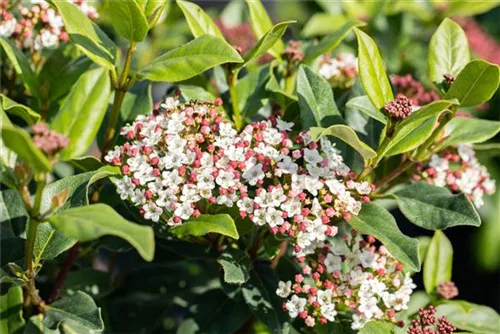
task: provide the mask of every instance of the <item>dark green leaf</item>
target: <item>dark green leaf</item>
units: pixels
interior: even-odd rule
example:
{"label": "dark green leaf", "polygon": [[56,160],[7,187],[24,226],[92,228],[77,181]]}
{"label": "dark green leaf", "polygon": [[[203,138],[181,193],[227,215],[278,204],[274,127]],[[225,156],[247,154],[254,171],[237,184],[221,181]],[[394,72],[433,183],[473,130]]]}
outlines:
{"label": "dark green leaf", "polygon": [[0,263],[0,267],[2,267],[9,263],[14,263],[21,262],[24,258],[24,253],[25,239],[18,237],[5,237],[2,235],[0,246],[1,254]]}
{"label": "dark green leaf", "polygon": [[222,266],[224,273],[224,282],[232,284],[240,284],[244,283],[248,280],[250,271],[250,259],[248,255],[243,251],[236,249],[231,248],[221,254],[217,260],[218,263]]}
{"label": "dark green leaf", "polygon": [[68,163],[85,172],[89,172],[94,171],[102,167],[103,163],[97,158],[93,156],[82,156],[84,157],[75,158],[68,161]]}
{"label": "dark green leaf", "polygon": [[[271,19],[268,14],[265,8],[260,0],[245,0],[248,6],[250,11],[250,22],[254,33],[257,39],[261,39],[266,33],[272,29],[273,25]],[[270,48],[268,52],[274,57],[281,60],[281,54],[284,50],[284,44],[282,40],[277,40],[275,44]]]}
{"label": "dark green leaf", "polygon": [[447,136],[442,145],[444,146],[448,146],[460,144],[466,144],[481,143],[495,136],[500,130],[500,122],[473,118],[469,118],[455,117],[447,125],[445,129]]}
{"label": "dark green leaf", "polygon": [[28,125],[32,125],[35,123],[37,123],[40,118],[40,115],[27,106],[20,104],[10,99],[1,93],[0,98],[0,106],[2,110],[9,114],[19,117],[25,121]]}
{"label": "dark green leaf", "polygon": [[153,105],[151,87],[150,83],[146,81],[141,82],[137,83],[126,93],[122,104],[121,113],[121,119],[126,122],[131,122],[135,120],[138,115],[144,115],[152,113]]}
{"label": "dark green leaf", "polygon": [[179,6],[183,13],[190,28],[191,32],[195,38],[201,37],[202,35],[206,34],[210,35],[224,39],[224,37],[217,26],[206,12],[202,8],[195,4],[190,2],[184,1],[177,1],[177,5]]}
{"label": "dark green leaf", "polygon": [[225,214],[220,214],[216,215],[201,215],[195,218],[193,216],[189,221],[170,229],[171,232],[179,237],[188,236],[202,236],[211,233],[215,233],[228,236],[234,239],[238,239],[239,235],[236,228],[235,223],[229,215]]}
{"label": "dark green leaf", "polygon": [[23,292],[22,287],[18,286],[12,286],[6,291],[2,291],[2,295],[0,297],[0,332],[8,334],[17,334],[21,333],[25,323],[23,316]]}
{"label": "dark green leaf", "polygon": [[50,171],[52,167],[50,162],[41,150],[37,147],[35,145],[31,139],[30,135],[25,130],[11,126],[4,125],[2,128],[2,136],[4,144],[6,147],[13,151],[26,162],[29,163],[34,170],[42,172],[46,172]]}
{"label": "dark green leaf", "polygon": [[423,276],[425,289],[428,294],[433,293],[438,284],[450,281],[452,276],[452,271],[453,249],[451,243],[442,231],[437,230],[434,235],[429,245],[424,263]]}
{"label": "dark green leaf", "polygon": [[364,95],[362,96],[355,97],[347,101],[346,106],[360,111],[364,113],[374,119],[384,124],[387,122],[387,118],[381,111],[374,107],[368,96]]}
{"label": "dark green leaf", "polygon": [[55,229],[48,223],[43,223],[38,226],[37,233],[37,237],[35,243],[33,252],[35,259],[35,263],[40,263],[41,260],[50,260],[55,258],[59,255],[72,247],[77,241],[76,239],[67,237],[63,234]]}
{"label": "dark green leaf", "polygon": [[101,298],[111,293],[113,290],[111,275],[105,272],[95,270],[91,268],[86,268],[81,270],[71,271],[64,282],[64,288],[68,294],[72,293],[78,290],[84,291],[93,297],[94,299]]}
{"label": "dark green leaf", "polygon": [[0,222],[6,221],[21,217],[27,217],[28,213],[26,210],[24,203],[20,194],[18,191],[10,190],[2,190],[0,193],[0,211],[1,213]]}
{"label": "dark green leaf", "polygon": [[436,317],[444,316],[456,327],[461,330],[469,331],[474,333],[489,334],[497,334],[500,327],[500,317],[496,311],[489,307],[475,304],[464,301],[446,301],[446,302],[438,306],[437,307]]}
{"label": "dark green leaf", "polygon": [[130,41],[140,42],[145,38],[149,29],[148,21],[144,13],[136,0],[129,0],[125,1],[117,0],[108,0],[109,2],[110,10],[112,10],[112,15],[110,15],[112,25],[115,31],[120,35],[126,38]]}

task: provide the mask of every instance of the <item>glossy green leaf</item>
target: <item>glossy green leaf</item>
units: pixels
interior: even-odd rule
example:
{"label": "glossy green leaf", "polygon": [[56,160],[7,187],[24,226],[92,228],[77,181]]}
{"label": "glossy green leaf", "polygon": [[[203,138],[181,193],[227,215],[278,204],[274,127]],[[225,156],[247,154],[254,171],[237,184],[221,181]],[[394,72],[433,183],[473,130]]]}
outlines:
{"label": "glossy green leaf", "polygon": [[365,95],[361,96],[355,97],[347,101],[346,106],[360,111],[364,113],[374,119],[384,124],[387,122],[387,118],[384,113],[379,110],[373,105],[368,96]]}
{"label": "glossy green leaf", "polygon": [[0,297],[0,333],[17,334],[22,333],[25,322],[23,315],[23,291],[22,287],[18,286],[11,286],[6,292],[4,288]]}
{"label": "glossy green leaf", "polygon": [[102,167],[103,163],[97,158],[93,156],[82,156],[84,157],[75,158],[68,161],[68,163],[81,170],[84,172],[89,172],[94,171]]}
{"label": "glossy green leaf", "polygon": [[448,2],[445,11],[443,15],[448,16],[462,16],[469,17],[473,16],[487,12],[500,5],[500,1],[496,0],[488,1],[481,1],[459,0]]}
{"label": "glossy green leaf", "polygon": [[243,62],[243,60],[233,47],[223,40],[214,36],[204,35],[190,42],[172,50],[153,60],[141,70],[137,74],[152,81],[166,81],[173,82],[182,81],[193,77],[215,66],[230,62],[235,63]]}
{"label": "glossy green leaf", "polygon": [[314,127],[310,129],[310,133],[313,140],[315,141],[324,136],[332,136],[340,139],[348,144],[358,152],[365,159],[370,159],[376,157],[376,152],[372,149],[365,143],[361,141],[354,130],[349,127],[345,125],[337,124],[339,125],[334,125],[327,128],[320,128]]}
{"label": "glossy green leaf", "polygon": [[442,82],[445,74],[451,74],[455,78],[470,60],[470,53],[467,38],[461,27],[451,19],[445,18],[432,37],[429,46],[429,75],[431,80],[438,84]]}
{"label": "glossy green leaf", "polygon": [[40,103],[39,83],[33,71],[29,62],[21,51],[8,39],[1,37],[0,40],[0,45],[4,50],[6,55],[10,62],[13,66],[16,72],[22,79],[23,84],[30,92],[35,99]]}
{"label": "glossy green leaf", "polygon": [[380,241],[396,259],[405,265],[411,270],[416,271],[420,271],[420,265],[418,255],[418,240],[403,235],[398,227],[394,218],[389,212],[376,204],[371,203],[364,204],[358,216],[353,216],[348,222],[353,228],[363,234],[371,235]]}
{"label": "glossy green leaf", "polygon": [[449,122],[445,128],[446,139],[443,143],[444,146],[448,146],[468,143],[472,144],[477,143],[481,143],[495,136],[500,130],[500,121],[493,121],[474,118],[466,118],[456,117]]}
{"label": "glossy green leaf", "polygon": [[307,64],[310,63],[320,56],[324,55],[330,52],[336,48],[347,36],[351,31],[354,27],[360,27],[365,25],[365,23],[360,21],[346,21],[340,28],[334,32],[324,37],[318,44],[312,45],[306,49],[304,58],[303,62]]}
{"label": "glossy green leaf", "polygon": [[420,263],[423,264],[426,256],[431,239],[431,237],[425,236],[421,236],[417,238],[419,242],[419,255]]}
{"label": "glossy green leaf", "polygon": [[138,2],[142,6],[145,15],[147,19],[148,23],[150,29],[155,26],[161,16],[163,11],[170,6],[170,0],[142,0]]}
{"label": "glossy green leaf", "polygon": [[406,127],[413,125],[417,121],[427,119],[437,115],[441,115],[442,112],[449,109],[453,107],[457,107],[459,104],[458,100],[442,100],[434,101],[416,110],[411,114],[400,122],[397,126],[396,131]]}
{"label": "glossy green leaf", "polygon": [[397,334],[399,328],[395,325],[388,322],[379,320],[380,321],[374,321],[372,320],[365,324],[362,329],[361,328],[358,334]]}
{"label": "glossy green leaf", "polygon": [[180,237],[187,236],[202,236],[211,233],[215,233],[228,236],[234,239],[238,239],[239,235],[236,228],[235,223],[229,214],[219,214],[217,215],[201,215],[198,217],[193,217],[187,222],[175,227],[171,228],[170,232]]}
{"label": "glossy green leaf", "polygon": [[250,268],[251,264],[250,259],[247,253],[243,251],[236,249],[231,248],[225,251],[218,257],[217,261],[222,267],[224,274],[224,282],[232,284],[241,284],[245,283],[248,279],[250,274]]}
{"label": "glossy green leaf", "polygon": [[433,292],[438,285],[438,284],[450,281],[452,276],[452,271],[453,249],[451,243],[443,232],[437,229],[429,245],[424,263],[423,276],[425,291],[429,294]]}
{"label": "glossy green leaf", "polygon": [[111,90],[111,85],[108,71],[103,68],[98,68],[84,73],[73,87],[61,109],[53,121],[51,126],[53,130],[66,136],[71,140],[68,145],[61,153],[61,159],[68,160],[81,156],[86,153],[96,136],[105,114],[108,106]]}
{"label": "glossy green leaf", "polygon": [[2,190],[0,193],[0,211],[1,213],[0,218],[0,222],[6,221],[14,219],[21,217],[27,217],[28,213],[25,208],[24,203],[20,194],[18,191],[10,190]]}
{"label": "glossy green leaf", "polygon": [[437,306],[436,317],[444,316],[456,327],[461,330],[484,334],[497,334],[500,327],[500,316],[495,310],[489,307],[475,304],[464,301],[447,301]]}
{"label": "glossy green leaf", "polygon": [[[260,0],[245,0],[248,6],[250,11],[250,22],[254,33],[257,39],[261,39],[266,33],[272,29],[273,25],[271,19],[268,14],[265,8]],[[285,48],[283,41],[277,40],[275,44],[270,48],[268,52],[274,57],[281,60],[281,55]]]}
{"label": "glossy green leaf", "polygon": [[412,124],[403,128],[395,134],[387,150],[384,154],[387,156],[391,156],[396,155],[410,151],[418,147],[428,139],[432,134],[439,117],[436,115],[426,119],[423,118],[416,121]]}
{"label": "glossy green leaf", "polygon": [[198,86],[190,85],[179,85],[179,89],[181,92],[182,97],[186,100],[196,100],[213,101],[215,100],[215,96],[211,93],[207,91],[203,88]]}
{"label": "glossy green leaf", "polygon": [[480,226],[481,220],[474,206],[465,194],[452,194],[447,188],[430,185],[424,182],[415,182],[391,194],[397,201],[401,211],[413,223],[421,227],[432,230],[440,230],[451,227],[464,225],[469,226]]}
{"label": "glossy green leaf", "polygon": [[40,115],[36,112],[30,108],[24,105],[17,103],[1,93],[0,98],[0,108],[8,114],[13,115],[19,117],[25,121],[28,125],[32,125],[40,120]]}
{"label": "glossy green leaf", "polygon": [[119,237],[129,242],[139,253],[146,261],[152,261],[154,254],[154,236],[152,228],[148,226],[139,225],[128,221],[123,218],[110,207],[103,204],[94,204],[89,206],[74,208],[61,212],[49,218],[49,222],[58,230],[68,237],[76,239],[81,242],[91,241],[99,238],[105,235],[111,235]]}
{"label": "glossy green leaf", "polygon": [[367,34],[356,28],[354,28],[358,42],[358,64],[361,81],[364,89],[370,100],[377,109],[381,109],[386,104],[394,99],[392,89],[384,67],[383,62],[376,44]]}
{"label": "glossy green leaf", "polygon": [[343,122],[341,115],[336,105],[331,88],[327,81],[322,77],[314,72],[309,66],[301,65],[297,77],[297,92],[300,109],[300,116],[303,129],[308,129],[315,126],[326,127],[335,124]]}
{"label": "glossy green leaf", "polygon": [[114,67],[116,52],[116,46],[112,40],[93,22],[77,7],[72,3],[66,0],[58,1],[50,1],[58,10],[64,21],[65,30],[68,32],[70,38],[77,46],[85,54],[96,63],[109,69],[113,69]]}
{"label": "glossy green leaf", "polygon": [[191,32],[195,38],[201,37],[202,35],[206,34],[210,35],[224,39],[224,37],[217,26],[213,21],[209,15],[200,7],[192,2],[182,1],[177,1],[177,4],[182,11],[190,28]]}
{"label": "glossy green leaf", "polygon": [[112,15],[109,16],[114,29],[118,35],[124,37],[130,41],[140,42],[146,37],[149,29],[149,25],[146,16],[136,0],[129,0],[125,1],[117,0],[107,0],[109,6],[112,11]]}
{"label": "glossy green leaf", "polygon": [[151,84],[147,81],[143,81],[135,84],[125,95],[122,105],[121,112],[121,120],[125,122],[131,122],[135,120],[139,115],[146,115],[152,113],[153,108],[153,104],[151,88]]}
{"label": "glossy green leaf", "polygon": [[35,145],[31,139],[30,135],[25,130],[11,126],[6,126],[2,127],[2,138],[5,146],[16,153],[21,158],[26,162],[29,163],[34,170],[42,172],[47,172],[51,170],[51,165],[49,161],[42,151],[37,147]]}
{"label": "glossy green leaf", "polygon": [[500,80],[500,68],[498,65],[489,63],[483,60],[473,60],[465,66],[461,72],[458,75],[448,91],[445,95],[445,99],[458,99],[461,107],[472,107],[488,101],[498,89]]}

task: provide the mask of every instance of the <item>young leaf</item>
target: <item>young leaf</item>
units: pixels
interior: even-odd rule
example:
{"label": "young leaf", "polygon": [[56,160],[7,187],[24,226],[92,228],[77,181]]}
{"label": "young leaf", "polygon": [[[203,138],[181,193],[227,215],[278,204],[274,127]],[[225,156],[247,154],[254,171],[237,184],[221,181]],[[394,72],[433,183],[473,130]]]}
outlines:
{"label": "young leaf", "polygon": [[309,46],[306,50],[303,62],[306,64],[310,64],[317,58],[322,55],[326,54],[334,50],[351,31],[354,27],[360,27],[365,25],[365,23],[360,21],[347,21],[337,30],[333,33],[326,36],[317,44]]}
{"label": "young leaf", "polygon": [[[266,33],[272,29],[273,25],[271,20],[265,8],[260,0],[246,0],[250,11],[251,25],[254,33],[257,39],[261,39]],[[280,38],[268,51],[272,56],[278,59],[281,59],[281,55],[285,47],[283,42]]]}
{"label": "young leaf", "polygon": [[459,105],[458,100],[455,99],[451,100],[442,100],[434,101],[426,105],[415,111],[407,117],[400,122],[397,126],[396,131],[397,131],[403,128],[411,125],[415,122],[419,120],[427,119],[433,116],[440,115],[444,111],[452,107],[455,107]]}
{"label": "young leaf", "polygon": [[111,87],[108,70],[102,68],[98,68],[84,73],[73,87],[61,109],[52,122],[52,129],[66,136],[70,139],[68,146],[61,153],[61,159],[66,160],[78,157],[86,153],[96,136],[107,109],[111,92]]}
{"label": "young leaf", "polygon": [[353,216],[348,222],[353,228],[363,234],[371,235],[380,241],[394,257],[413,271],[420,271],[420,264],[418,256],[418,240],[403,235],[398,227],[394,218],[388,211],[373,203],[368,204],[364,204],[358,216]]}
{"label": "young leaf", "polygon": [[144,13],[136,0],[129,0],[125,1],[117,0],[108,0],[109,7],[112,11],[112,15],[110,15],[112,25],[115,31],[120,35],[126,38],[130,41],[140,42],[146,37],[149,29],[148,21]]}
{"label": "young leaf", "polygon": [[7,113],[21,118],[29,125],[33,125],[33,124],[37,123],[40,118],[40,115],[27,106],[20,104],[12,100],[1,93],[0,98],[0,108]]}
{"label": "young leaf", "polygon": [[334,124],[343,123],[341,115],[336,105],[331,88],[327,81],[322,77],[314,72],[310,67],[301,64],[297,78],[297,92],[300,109],[300,116],[303,129],[308,129],[315,126],[326,127]]}
{"label": "young leaf", "polygon": [[465,194],[452,194],[447,188],[430,185],[424,182],[415,182],[392,194],[397,201],[400,209],[406,217],[413,223],[421,227],[432,230],[440,230],[451,227],[464,225],[473,226],[480,226],[481,220],[474,206]]}
{"label": "young leaf", "polygon": [[170,232],[180,237],[187,236],[202,236],[211,233],[215,233],[228,236],[234,239],[238,239],[239,235],[233,220],[228,214],[219,214],[217,215],[201,215],[195,218],[191,218],[188,222],[170,229]]}
{"label": "young leaf", "polygon": [[165,81],[174,82],[186,80],[204,72],[209,69],[218,65],[230,62],[235,63],[241,63],[243,60],[233,47],[223,40],[214,36],[204,35],[188,43],[172,50],[155,59],[138,72],[138,75],[153,81]]}
{"label": "young leaf", "polygon": [[[500,5],[500,3],[498,0],[490,1],[477,1],[460,0],[447,3],[446,9],[443,15],[448,17],[453,16],[462,16],[471,17],[480,14],[484,13]],[[434,2],[439,5],[441,3],[438,1]]]}
{"label": "young leaf", "polygon": [[218,263],[222,266],[224,273],[224,282],[232,284],[243,284],[248,280],[250,272],[250,268],[251,264],[249,256],[243,251],[236,249],[231,248],[221,254],[217,260]]}
{"label": "young leaf", "polygon": [[446,138],[442,145],[446,146],[469,143],[481,143],[495,136],[500,130],[500,122],[473,118],[464,118],[456,117],[449,122],[445,128]]}
{"label": "young leaf", "polygon": [[57,1],[51,0],[50,2],[57,8],[63,19],[65,28],[71,39],[78,47],[85,54],[96,63],[109,69],[113,69],[116,55],[116,46],[112,40],[93,22],[78,8],[73,4],[65,0]]}
{"label": "young leaf", "polygon": [[438,284],[450,281],[452,276],[452,271],[453,249],[451,243],[442,231],[437,230],[434,235],[429,245],[424,263],[423,276],[425,290],[428,294],[432,293]]}
{"label": "young leaf", "polygon": [[4,287],[2,293],[0,297],[0,333],[18,334],[23,332],[23,328],[25,323],[23,316],[23,290],[21,286],[11,286],[6,292]]}
{"label": "young leaf", "polygon": [[2,137],[5,146],[13,151],[26,162],[30,164],[34,170],[42,172],[49,172],[52,168],[51,164],[42,151],[37,147],[35,145],[31,139],[29,134],[24,130],[16,127],[3,125],[2,130]]}
{"label": "young leaf", "polygon": [[349,127],[345,125],[338,124],[326,128],[322,128],[314,127],[310,129],[311,136],[314,141],[316,141],[323,136],[333,136],[338,138],[350,145],[353,148],[365,159],[370,159],[376,157],[376,152],[372,149],[368,145],[361,141],[354,130]]}
{"label": "young leaf", "polygon": [[161,15],[163,11],[166,7],[169,7],[170,3],[168,0],[143,0],[139,2],[143,9],[148,22],[149,28],[150,29],[155,26]]}
{"label": "young leaf", "polygon": [[154,254],[154,236],[153,229],[149,226],[145,226],[130,222],[121,217],[113,208],[104,204],[95,204],[88,206],[74,208],[61,212],[49,218],[51,225],[68,237],[74,238],[81,242],[91,241],[99,238],[105,235],[111,235],[119,237],[129,242],[139,253],[146,261],[152,261]]}
{"label": "young leaf", "polygon": [[475,304],[464,301],[445,301],[437,307],[436,317],[445,317],[456,327],[461,330],[474,333],[491,334],[497,334],[500,327],[500,316],[495,310],[489,307]]}
{"label": "young leaf", "polygon": [[364,95],[362,96],[358,96],[351,99],[346,103],[346,106],[360,111],[364,113],[374,119],[384,124],[387,122],[387,118],[384,113],[374,107],[368,96]]}
{"label": "young leaf", "polygon": [[444,79],[444,74],[451,74],[455,78],[470,60],[470,53],[467,38],[464,32],[460,26],[452,20],[445,18],[432,37],[429,46],[429,75],[431,80],[436,83],[441,83]]}
{"label": "young leaf", "polygon": [[467,107],[471,107],[489,101],[498,88],[500,80],[500,68],[498,65],[489,63],[483,60],[474,60],[468,63],[458,75],[448,91],[445,95],[444,99],[451,99],[455,98],[460,101],[460,106],[464,108]]}
{"label": "young leaf", "polygon": [[376,44],[367,34],[356,28],[354,28],[358,42],[358,60],[360,76],[363,87],[370,100],[377,109],[381,109],[386,104],[394,99],[392,89],[388,78],[384,68],[383,62]]}
{"label": "young leaf", "polygon": [[418,147],[430,137],[434,130],[439,116],[435,115],[427,119],[423,118],[417,120],[410,125],[412,126],[406,126],[396,133],[384,155],[391,156],[403,153],[408,152]]}
{"label": "young leaf", "polygon": [[224,37],[217,26],[206,12],[196,4],[190,2],[177,0],[177,4],[182,11],[185,17],[191,31],[194,37],[196,38],[200,37],[205,34],[211,35],[219,38],[224,39]]}

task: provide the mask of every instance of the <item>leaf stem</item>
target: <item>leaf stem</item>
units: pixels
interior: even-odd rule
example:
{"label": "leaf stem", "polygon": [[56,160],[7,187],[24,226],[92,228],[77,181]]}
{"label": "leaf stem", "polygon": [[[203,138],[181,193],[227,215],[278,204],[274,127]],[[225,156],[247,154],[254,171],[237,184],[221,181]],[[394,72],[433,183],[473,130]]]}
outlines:
{"label": "leaf stem", "polygon": [[[417,160],[426,160],[424,159],[429,153],[429,149],[430,147],[434,142],[437,137],[445,127],[450,120],[453,119],[453,113],[447,113],[443,119],[438,126],[427,140],[420,146],[415,155]],[[432,150],[430,153],[434,153]]]}
{"label": "leaf stem", "polygon": [[413,166],[414,162],[408,159],[401,164],[389,174],[377,182],[375,183],[376,189],[378,189],[388,184],[400,175]]}

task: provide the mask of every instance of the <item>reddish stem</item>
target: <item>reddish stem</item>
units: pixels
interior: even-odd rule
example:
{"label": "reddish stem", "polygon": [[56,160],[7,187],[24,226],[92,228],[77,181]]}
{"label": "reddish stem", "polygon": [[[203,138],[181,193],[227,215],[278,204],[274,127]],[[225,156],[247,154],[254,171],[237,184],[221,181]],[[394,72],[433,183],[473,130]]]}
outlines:
{"label": "reddish stem", "polygon": [[77,258],[79,251],[80,247],[80,243],[76,243],[70,250],[62,268],[60,270],[57,275],[56,280],[50,295],[48,299],[48,303],[51,303],[57,299],[66,279],[68,274],[70,270]]}

